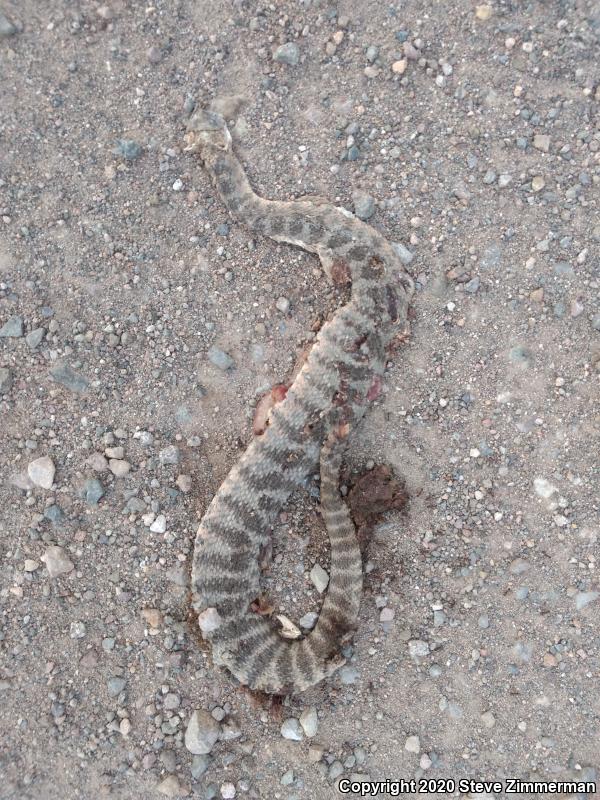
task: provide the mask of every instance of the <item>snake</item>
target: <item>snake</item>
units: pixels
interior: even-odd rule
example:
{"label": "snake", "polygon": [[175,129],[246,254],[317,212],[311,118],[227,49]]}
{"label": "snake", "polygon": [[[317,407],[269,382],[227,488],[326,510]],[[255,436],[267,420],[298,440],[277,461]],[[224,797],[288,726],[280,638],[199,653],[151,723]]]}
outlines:
{"label": "snake", "polygon": [[[352,517],[340,491],[340,472],[349,437],[380,390],[389,347],[408,322],[408,306],[415,286],[395,250],[382,234],[347,210],[317,197],[283,201],[262,198],[251,188],[245,169],[233,150],[231,133],[223,115],[206,108],[199,108],[188,118],[184,150],[197,155],[228,212],[249,230],[317,255],[327,278],[336,286],[345,286],[347,299],[321,327],[303,364],[282,400],[271,408],[265,432],[253,439],[237,463],[233,466],[204,513],[194,541],[191,573],[192,605],[204,640],[210,641],[214,666],[226,668],[240,683],[252,690],[277,695],[300,693],[332,675],[345,661],[341,651],[356,629],[363,586],[361,553]],[[260,593],[260,556],[270,543],[274,525],[291,494],[302,488],[318,468],[320,472],[320,509],[329,540],[330,566],[328,588],[314,628],[294,639],[286,637],[277,621],[257,611],[255,602]]]}

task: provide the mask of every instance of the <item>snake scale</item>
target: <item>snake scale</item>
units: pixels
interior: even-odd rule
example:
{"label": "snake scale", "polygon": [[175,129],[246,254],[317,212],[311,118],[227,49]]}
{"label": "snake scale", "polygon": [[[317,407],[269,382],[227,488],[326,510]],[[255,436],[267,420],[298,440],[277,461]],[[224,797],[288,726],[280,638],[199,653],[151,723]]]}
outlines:
{"label": "snake scale", "polygon": [[[350,299],[323,326],[302,367],[283,400],[272,408],[266,432],[254,439],[214,496],[199,526],[195,542],[192,567],[193,602],[203,636],[211,642],[214,664],[226,667],[241,682],[252,689],[281,694],[303,691],[333,673],[345,660],[339,655],[340,643],[355,629],[362,590],[362,561],[351,516],[339,490],[339,471],[349,434],[362,417],[375,393],[385,367],[386,349],[407,319],[408,302],[414,287],[392,246],[374,229],[345,210],[321,201],[307,199],[285,202],[262,199],[252,190],[242,165],[232,151],[230,131],[220,114],[200,109],[188,121],[185,149],[198,155],[228,210],[250,230],[317,254],[327,276],[336,284],[350,284]],[[330,582],[316,626],[303,639],[284,639],[272,620],[250,609],[259,592],[259,564],[261,549],[268,544],[271,528],[292,492],[300,486],[320,466],[320,504],[330,543]]]}

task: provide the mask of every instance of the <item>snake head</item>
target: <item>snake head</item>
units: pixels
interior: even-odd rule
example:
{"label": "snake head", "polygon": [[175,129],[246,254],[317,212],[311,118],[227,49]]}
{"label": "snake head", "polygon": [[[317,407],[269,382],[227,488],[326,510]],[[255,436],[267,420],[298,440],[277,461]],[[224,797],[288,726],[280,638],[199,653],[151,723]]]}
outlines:
{"label": "snake head", "polygon": [[220,114],[206,109],[198,109],[189,119],[187,123],[188,131],[184,138],[186,142],[185,151],[202,153],[206,148],[215,148],[219,150],[229,151],[231,142],[231,135],[224,119]]}

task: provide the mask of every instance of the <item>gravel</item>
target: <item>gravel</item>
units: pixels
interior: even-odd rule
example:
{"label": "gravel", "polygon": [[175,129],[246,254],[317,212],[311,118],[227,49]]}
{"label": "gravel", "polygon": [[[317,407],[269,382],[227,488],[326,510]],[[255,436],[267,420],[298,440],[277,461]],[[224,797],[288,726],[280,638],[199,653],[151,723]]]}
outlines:
{"label": "gravel", "polygon": [[[451,777],[597,779],[597,730],[593,713],[597,644],[597,460],[594,411],[600,365],[598,38],[594,4],[436,3],[312,3],[192,3],[135,5],[130,3],[42,4],[24,0],[1,4],[2,170],[0,177],[0,479],[2,576],[2,791],[8,797],[221,797],[225,783],[240,797],[329,798],[340,778]],[[377,397],[352,437],[343,465],[344,497],[367,466],[388,466],[406,482],[409,501],[403,511],[388,510],[369,536],[364,529],[364,588],[357,630],[342,646],[343,667],[311,691],[270,701],[242,689],[214,659],[208,639],[222,623],[215,608],[202,609],[192,583],[195,531],[215,492],[252,440],[256,404],[277,384],[285,385],[350,287],[331,285],[314,255],[248,229],[227,212],[197,157],[183,151],[184,116],[211,99],[231,123],[233,142],[258,193],[278,201],[316,193],[361,215],[384,235],[415,282],[409,328],[399,324]],[[329,564],[315,472],[273,520],[273,558],[261,574],[259,610],[286,617],[307,634],[324,599],[308,576],[314,564]],[[219,729],[209,754],[188,751],[185,732],[197,708]],[[29,464],[45,457],[53,463],[38,486],[29,476]],[[301,741],[284,739],[280,726],[290,718]]]}

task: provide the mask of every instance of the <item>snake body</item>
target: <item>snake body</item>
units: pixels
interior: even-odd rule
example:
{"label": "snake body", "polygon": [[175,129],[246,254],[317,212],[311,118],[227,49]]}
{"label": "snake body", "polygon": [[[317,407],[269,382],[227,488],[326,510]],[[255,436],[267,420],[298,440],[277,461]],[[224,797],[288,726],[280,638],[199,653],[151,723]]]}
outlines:
{"label": "snake body", "polygon": [[[192,568],[193,601],[204,637],[211,641],[214,664],[225,666],[240,682],[256,690],[279,694],[303,691],[333,673],[344,661],[339,655],[340,644],[356,625],[362,588],[362,562],[352,519],[339,491],[339,471],[349,434],[363,416],[373,393],[373,382],[383,375],[388,345],[405,321],[413,284],[393,248],[377,231],[348,212],[321,201],[302,200],[286,202],[266,200],[253,191],[241,164],[232,151],[230,133],[221,115],[200,109],[188,120],[187,151],[197,152],[226,207],[249,229],[317,254],[329,279],[351,284],[350,298],[323,327],[284,400],[272,408],[268,427],[261,436],[254,439],[214,496],[200,524],[195,541]],[[330,582],[316,626],[303,639],[283,639],[274,622],[249,608],[259,594],[259,555],[269,539],[271,528],[290,495],[320,466],[320,505],[330,542]]]}

